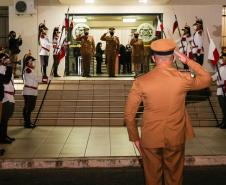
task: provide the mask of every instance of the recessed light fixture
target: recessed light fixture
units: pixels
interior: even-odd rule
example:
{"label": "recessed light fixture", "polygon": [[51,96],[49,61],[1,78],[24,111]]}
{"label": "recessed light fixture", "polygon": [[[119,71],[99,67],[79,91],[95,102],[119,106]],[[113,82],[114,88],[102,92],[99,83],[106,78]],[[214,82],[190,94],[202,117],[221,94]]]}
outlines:
{"label": "recessed light fixture", "polygon": [[139,0],[139,3],[147,3],[148,0]]}
{"label": "recessed light fixture", "polygon": [[78,23],[82,23],[87,22],[87,19],[85,18],[76,18],[75,17],[74,22]]}
{"label": "recessed light fixture", "polygon": [[96,1],[94,0],[85,0],[85,3],[90,4],[92,4]]}
{"label": "recessed light fixture", "polygon": [[126,23],[132,23],[136,22],[136,18],[123,18],[123,22]]}

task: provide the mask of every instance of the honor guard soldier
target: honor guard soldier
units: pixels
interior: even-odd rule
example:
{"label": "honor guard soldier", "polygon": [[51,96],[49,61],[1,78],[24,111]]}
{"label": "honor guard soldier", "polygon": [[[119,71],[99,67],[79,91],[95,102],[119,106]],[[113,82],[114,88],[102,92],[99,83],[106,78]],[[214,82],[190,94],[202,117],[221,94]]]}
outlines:
{"label": "honor guard soldier", "polygon": [[1,63],[6,66],[6,69],[5,74],[3,77],[4,95],[4,96],[1,102],[2,104],[1,118],[0,127],[0,143],[5,144],[11,144],[15,139],[8,136],[7,133],[8,122],[14,111],[14,107],[15,101],[14,97],[15,91],[13,80],[13,77],[12,72],[13,74],[12,64],[10,60],[8,55],[4,53],[1,53],[0,56]]}
{"label": "honor guard soldier", "polygon": [[10,59],[13,65],[13,70],[14,78],[18,78],[19,77],[16,73],[18,60],[18,55],[20,52],[19,46],[23,45],[22,44],[22,39],[20,35],[19,35],[17,39],[16,36],[16,32],[14,31],[10,31],[9,36],[9,47],[10,55]]}
{"label": "honor guard soldier", "polygon": [[35,67],[34,62],[36,59],[30,55],[28,55],[25,59],[25,66],[23,72],[24,85],[23,89],[24,105],[23,112],[24,124],[24,128],[35,128],[35,126],[31,121],[31,114],[35,107],[36,103],[37,96],[38,92],[38,80],[35,74],[35,70],[34,69]]}
{"label": "honor guard soldier", "polygon": [[[193,58],[192,55],[192,46],[191,44],[192,40],[190,26],[187,25],[186,24],[182,30],[183,31],[182,38],[181,37],[180,42],[179,51],[185,55],[189,58],[191,59]],[[184,65],[184,69],[188,69],[188,67],[185,63]]]}
{"label": "honor guard soldier", "polygon": [[222,121],[219,126],[223,129],[226,129],[226,96],[225,98],[226,92],[226,48],[224,53],[223,51],[222,54],[222,59],[220,59],[219,64],[220,64],[219,71],[220,72],[216,72],[213,76],[212,74],[212,80],[217,82],[217,95],[219,104],[221,108],[222,114],[223,112],[223,117]]}
{"label": "honor guard soldier", "polygon": [[[4,97],[4,85],[3,85],[5,73],[6,73],[6,65],[4,63],[4,58],[3,60],[4,54],[3,56],[1,52],[0,54],[0,102],[1,100],[0,105],[0,117],[1,119],[2,105],[2,100]],[[5,151],[6,150],[1,148],[0,151],[0,156],[4,155]]]}
{"label": "honor guard soldier", "polygon": [[141,70],[141,66],[144,62],[144,44],[142,39],[139,39],[139,34],[140,33],[136,32],[134,33],[134,37],[131,39],[130,44],[132,47],[132,62],[134,65],[135,76],[138,76],[140,74]]}
{"label": "honor guard soldier", "polygon": [[89,33],[89,28],[85,27],[87,28],[84,28],[84,35],[78,35],[76,39],[76,40],[81,42],[81,46],[80,51],[82,58],[82,62],[83,72],[82,76],[85,77],[90,77],[90,65],[95,52],[95,44],[93,36],[90,36]]}
{"label": "honor guard soldier", "polygon": [[203,39],[203,23],[202,19],[200,19],[196,18],[196,22],[193,24],[195,31],[193,35],[192,47],[192,51],[193,55],[195,61],[199,63],[201,65],[203,65],[204,56]]}
{"label": "honor guard soldier", "polygon": [[115,68],[116,58],[119,51],[119,47],[120,43],[119,42],[119,38],[116,36],[114,36],[115,29],[114,27],[110,27],[109,30],[109,34],[111,35],[107,35],[108,33],[108,32],[103,34],[99,40],[106,41],[105,55],[106,61],[109,77],[115,77]]}
{"label": "honor guard soldier", "polygon": [[53,69],[54,77],[60,77],[57,72],[58,70],[59,63],[58,54],[60,50],[60,46],[61,46],[59,42],[59,36],[61,35],[58,35],[62,32],[59,31],[59,27],[55,27],[53,33],[52,42],[54,51],[53,49],[53,61],[54,61],[53,65]]}
{"label": "honor guard soldier", "polygon": [[[167,39],[158,39],[160,40],[153,41],[150,46],[153,54],[152,59],[156,63],[156,67],[151,71],[137,78],[134,82],[129,94],[125,108],[125,121],[128,131],[130,141],[133,141],[141,155],[143,162],[146,185],[182,185],[184,164],[185,142],[187,138],[193,138],[194,136],[192,125],[187,113],[185,103],[185,98],[188,91],[202,89],[211,85],[211,76],[204,68],[194,61],[188,58],[182,53],[175,51],[176,44],[173,40]],[[189,72],[180,72],[172,66],[176,55],[182,62],[188,65],[191,70],[195,71],[196,75],[194,79]],[[142,101],[144,105],[144,110],[141,128],[141,137],[140,137],[135,119],[137,110]]]}
{"label": "honor guard soldier", "polygon": [[39,26],[39,42],[41,49],[40,47],[40,52],[39,52],[41,64],[42,76],[42,81],[43,83],[47,83],[48,79],[47,74],[47,69],[49,57],[50,50],[51,44],[48,38],[47,34],[48,28],[44,25],[46,24],[40,23]]}

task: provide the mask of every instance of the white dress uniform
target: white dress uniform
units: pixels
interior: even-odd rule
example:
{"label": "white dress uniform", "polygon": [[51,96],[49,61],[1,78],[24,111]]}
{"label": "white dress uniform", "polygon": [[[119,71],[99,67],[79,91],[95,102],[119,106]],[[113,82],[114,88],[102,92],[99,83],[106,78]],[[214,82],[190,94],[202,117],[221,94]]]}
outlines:
{"label": "white dress uniform", "polygon": [[40,39],[40,46],[41,46],[40,50],[39,55],[42,55],[47,56],[45,55],[49,56],[51,45],[51,44],[47,36],[42,36],[38,39]]}
{"label": "white dress uniform", "polygon": [[24,70],[24,87],[23,89],[24,103],[23,115],[24,119],[24,127],[27,128],[34,128],[35,126],[31,121],[31,114],[35,107],[38,93],[38,79],[33,68],[26,66]]}
{"label": "white dress uniform", "polygon": [[10,119],[14,111],[15,100],[14,98],[15,90],[13,80],[13,74],[10,80],[7,84],[3,84],[4,88],[4,96],[2,100],[2,111],[0,127],[0,142],[3,143],[8,144],[13,143],[11,142],[15,140],[15,138],[10,138],[7,133],[8,123],[9,119]]}
{"label": "white dress uniform", "polygon": [[53,41],[52,39],[53,51],[53,55],[57,55],[60,49],[60,45],[61,46],[59,42],[59,37],[58,36],[54,36]]}
{"label": "white dress uniform", "polygon": [[204,53],[203,42],[203,31],[201,30],[199,30],[195,32],[193,36],[192,48],[193,48],[192,50],[193,54],[197,54],[199,57],[199,55]]}
{"label": "white dress uniform", "polygon": [[14,78],[12,74],[12,77],[9,83],[8,84],[4,84],[4,97],[2,101],[2,103],[4,103],[8,101],[12,103],[15,103],[15,99],[14,96],[15,90],[14,86],[13,79]]}
{"label": "white dress uniform", "polygon": [[226,65],[224,65],[219,68],[219,72],[221,76],[221,81],[218,74],[218,72],[217,72],[213,75],[212,76],[212,80],[215,81],[216,81],[218,87],[217,89],[217,93],[216,93],[219,97],[219,95],[223,95],[222,87],[224,84],[225,79],[226,81]]}
{"label": "white dress uniform", "polygon": [[[226,79],[226,63],[224,63],[219,69],[220,77],[219,76],[218,72],[217,72],[213,75],[212,76],[212,80],[214,81],[218,81],[216,82],[218,87],[217,90],[217,95],[219,104],[221,108],[222,114],[223,112],[223,117],[222,121],[219,126],[221,127],[219,128],[225,129],[226,127],[226,99],[224,95],[224,94],[226,91],[225,85]],[[224,93],[223,91],[224,89]],[[221,80],[220,78],[221,77]]]}
{"label": "white dress uniform", "polygon": [[47,36],[45,35],[41,35],[39,39],[40,39],[40,46],[41,46],[39,54],[40,56],[40,58],[42,69],[43,80],[41,80],[45,83],[47,83],[48,79],[47,74],[47,69],[49,57],[51,44]]}
{"label": "white dress uniform", "polygon": [[26,66],[24,70],[24,82],[23,93],[21,94],[26,95],[28,95],[37,96],[38,92],[38,79],[36,75],[35,76],[35,72],[34,69],[30,68]]}
{"label": "white dress uniform", "polygon": [[191,36],[183,35],[180,41],[179,42],[180,46],[179,47],[179,51],[183,53],[188,57],[191,58],[191,54],[192,50],[191,49],[192,45],[191,47],[192,38]]}

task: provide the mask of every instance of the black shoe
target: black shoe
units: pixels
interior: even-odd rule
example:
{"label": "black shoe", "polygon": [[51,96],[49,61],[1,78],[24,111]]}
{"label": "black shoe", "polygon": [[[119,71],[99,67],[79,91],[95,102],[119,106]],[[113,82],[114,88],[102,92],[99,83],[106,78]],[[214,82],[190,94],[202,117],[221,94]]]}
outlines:
{"label": "black shoe", "polygon": [[32,129],[36,127],[36,125],[34,124],[26,124],[25,123],[24,128],[32,128]]}
{"label": "black shoe", "polygon": [[11,140],[12,142],[16,140],[17,139],[7,136],[7,139]]}
{"label": "black shoe", "polygon": [[2,139],[0,140],[0,144],[11,144],[13,142],[7,138]]}
{"label": "black shoe", "polygon": [[54,74],[54,77],[62,77],[60,75],[56,74]]}
{"label": "black shoe", "polygon": [[5,149],[0,149],[0,156],[3,156],[5,152]]}
{"label": "black shoe", "polygon": [[220,128],[222,129],[226,129],[226,124],[225,123],[221,125]]}

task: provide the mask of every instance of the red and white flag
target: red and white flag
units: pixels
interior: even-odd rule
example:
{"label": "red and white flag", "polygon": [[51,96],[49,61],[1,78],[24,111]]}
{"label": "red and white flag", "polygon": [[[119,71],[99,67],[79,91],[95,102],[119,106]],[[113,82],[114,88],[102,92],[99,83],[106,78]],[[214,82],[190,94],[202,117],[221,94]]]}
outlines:
{"label": "red and white flag", "polygon": [[158,21],[155,34],[156,36],[160,36],[163,30],[163,25],[158,16],[157,17]]}
{"label": "red and white flag", "polygon": [[160,17],[157,17],[158,21],[156,31],[161,32],[162,32],[164,28],[163,29],[163,25],[159,18]]}
{"label": "red and white flag", "polygon": [[218,61],[220,57],[219,53],[212,39],[210,37],[209,41],[210,39],[209,47],[208,56],[208,60],[210,60],[211,61],[213,65],[217,65]]}
{"label": "red and white flag", "polygon": [[58,53],[57,58],[58,56],[58,61],[60,64],[60,61],[64,58],[66,54],[65,49],[66,48],[62,45],[59,52]]}
{"label": "red and white flag", "polygon": [[178,21],[176,19],[173,25],[173,35],[175,31],[178,27]]}

